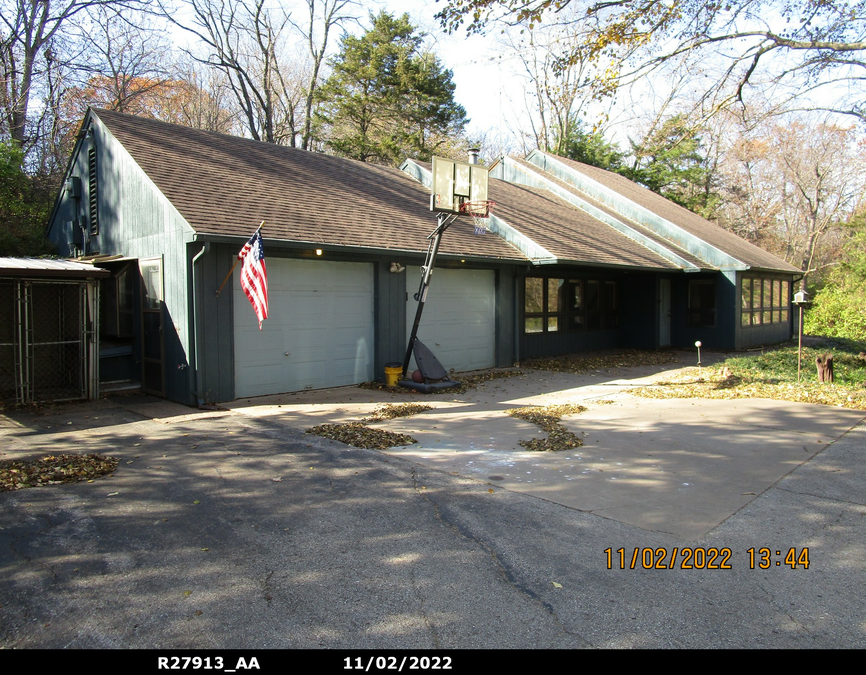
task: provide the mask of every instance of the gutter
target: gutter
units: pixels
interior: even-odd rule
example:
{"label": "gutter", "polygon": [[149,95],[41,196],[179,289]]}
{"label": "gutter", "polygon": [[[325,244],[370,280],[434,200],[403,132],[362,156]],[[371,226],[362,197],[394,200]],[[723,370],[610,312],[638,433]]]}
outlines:
{"label": "gutter", "polygon": [[200,365],[201,361],[201,347],[199,337],[203,332],[200,325],[200,314],[198,310],[197,298],[199,285],[196,264],[202,256],[210,251],[210,242],[205,241],[203,246],[200,252],[193,257],[191,262],[192,270],[192,297],[193,319],[192,323],[194,344],[194,363],[196,382],[196,395],[199,408],[204,406],[205,402],[202,396],[203,383]]}

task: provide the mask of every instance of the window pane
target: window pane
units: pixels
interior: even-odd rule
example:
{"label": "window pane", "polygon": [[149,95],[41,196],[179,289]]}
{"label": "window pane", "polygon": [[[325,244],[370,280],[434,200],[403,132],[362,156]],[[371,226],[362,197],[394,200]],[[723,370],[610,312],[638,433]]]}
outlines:
{"label": "window pane", "polygon": [[571,289],[570,294],[570,309],[573,311],[583,311],[583,290],[581,281],[577,280],[570,280],[569,284]]}
{"label": "window pane", "polygon": [[781,307],[782,303],[781,296],[781,280],[773,280],[773,307],[776,308]]}
{"label": "window pane", "polygon": [[144,305],[144,309],[160,309],[162,298],[161,266],[159,262],[142,262],[140,266],[144,286],[145,296],[143,300]]}
{"label": "window pane", "polygon": [[525,321],[525,333],[539,333],[543,332],[543,319],[540,317],[534,317],[530,318],[528,317]]}
{"label": "window pane", "polygon": [[558,318],[554,316],[548,317],[548,332],[558,332]]}
{"label": "window pane", "polygon": [[788,281],[781,281],[781,307],[784,308],[788,307],[789,303],[790,296],[789,283]]}
{"label": "window pane", "polygon": [[597,330],[601,328],[601,308],[599,288],[599,282],[590,280],[586,282],[586,326],[588,330]]}
{"label": "window pane", "polygon": [[746,310],[751,309],[751,279],[745,278],[742,281],[742,309]]}
{"label": "window pane", "polygon": [[525,279],[525,313],[540,313],[544,311],[543,300],[543,278],[529,278]]}
{"label": "window pane", "polygon": [[743,311],[741,317],[741,325],[744,326],[749,326],[751,321],[751,315],[748,311]]}
{"label": "window pane", "polygon": [[[772,280],[768,279],[763,279],[763,295],[762,308],[768,308],[772,307]],[[769,319],[765,319],[765,323],[769,323]]]}
{"label": "window pane", "polygon": [[771,311],[764,311],[763,314],[763,323],[766,324],[770,324],[772,320],[771,317]]}
{"label": "window pane", "polygon": [[788,311],[789,310],[785,309],[781,311],[781,321],[783,322],[787,322],[788,320]]}
{"label": "window pane", "polygon": [[560,301],[560,297],[564,287],[564,279],[548,279],[548,291],[547,310],[550,312],[559,312],[562,305]]}

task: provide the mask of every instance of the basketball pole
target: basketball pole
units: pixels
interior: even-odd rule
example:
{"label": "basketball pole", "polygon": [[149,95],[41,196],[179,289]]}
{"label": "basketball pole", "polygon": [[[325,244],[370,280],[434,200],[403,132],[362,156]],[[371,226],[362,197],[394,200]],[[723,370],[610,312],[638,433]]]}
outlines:
{"label": "basketball pole", "polygon": [[437,227],[428,237],[430,242],[425,263],[422,269],[422,276],[418,292],[413,296],[418,303],[416,313],[403,364],[403,379],[408,378],[408,369],[421,317],[426,299],[432,273],[444,231],[458,218],[458,214],[437,213]]}

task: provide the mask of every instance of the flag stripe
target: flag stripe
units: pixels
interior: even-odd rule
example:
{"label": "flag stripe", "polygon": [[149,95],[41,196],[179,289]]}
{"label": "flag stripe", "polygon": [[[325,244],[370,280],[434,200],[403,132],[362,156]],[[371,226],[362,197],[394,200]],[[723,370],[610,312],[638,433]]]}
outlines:
{"label": "flag stripe", "polygon": [[262,329],[262,321],[268,318],[268,301],[267,278],[263,249],[263,245],[260,230],[255,233],[239,252],[238,257],[242,262],[242,267],[240,275],[240,283],[254,310],[259,321],[259,328]]}

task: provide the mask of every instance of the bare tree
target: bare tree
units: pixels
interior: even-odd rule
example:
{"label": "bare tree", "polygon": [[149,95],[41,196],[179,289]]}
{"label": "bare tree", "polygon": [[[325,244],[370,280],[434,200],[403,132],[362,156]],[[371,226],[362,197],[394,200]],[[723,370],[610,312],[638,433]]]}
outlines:
{"label": "bare tree", "polygon": [[843,127],[828,121],[802,116],[765,122],[761,127],[730,129],[730,142],[721,166],[723,204],[720,210],[720,224],[786,259],[803,270],[806,278],[834,263],[834,232],[861,207],[866,187],[866,148],[853,127]]}
{"label": "bare tree", "polygon": [[306,88],[304,104],[304,126],[301,147],[307,150],[312,149],[312,114],[316,91],[319,85],[321,69],[328,49],[330,36],[333,29],[349,21],[355,21],[356,17],[348,12],[358,4],[355,0],[306,0],[308,12],[305,26],[292,22],[306,41],[312,61]]}
{"label": "bare tree", "polygon": [[144,4],[142,0],[0,0],[0,22],[3,32],[0,42],[0,61],[3,71],[2,111],[4,130],[10,137],[26,148],[34,143],[28,128],[31,98],[34,92],[57,64],[59,58],[57,46],[72,20],[91,8],[118,5],[137,8]]}
{"label": "bare tree", "polygon": [[266,0],[185,0],[192,15],[192,25],[182,24],[168,7],[162,9],[170,21],[199,38],[207,53],[204,57],[188,51],[192,57],[223,72],[227,78],[244,120],[246,129],[253,139],[295,146],[302,127],[299,113],[303,94],[304,68],[286,54],[286,32],[290,15],[282,9],[268,9]]}
{"label": "bare tree", "polygon": [[[597,84],[602,87],[617,86],[624,80],[639,78],[684,56],[699,57],[704,65],[719,66],[704,83],[704,101],[716,111],[735,101],[743,102],[746,90],[759,78],[776,87],[778,96],[787,98],[789,108],[817,109],[849,115],[866,122],[866,110],[861,93],[866,69],[866,0],[731,0],[727,2],[692,0],[447,0],[437,17],[449,32],[465,26],[469,32],[481,32],[494,22],[530,28],[541,23],[562,23],[577,31],[587,31],[586,49],[592,57],[616,57],[624,67],[605,70]],[[573,15],[566,16],[566,9],[577,8]],[[630,66],[625,65],[631,55],[635,57]]]}
{"label": "bare tree", "polygon": [[103,84],[99,89],[100,99],[92,102],[109,109],[140,114],[143,100],[151,93],[162,88],[174,78],[173,68],[167,63],[171,48],[163,34],[152,26],[145,27],[139,16],[122,13],[117,7],[99,7],[89,13],[81,27],[85,57],[83,68],[91,76],[87,79],[100,78]]}

